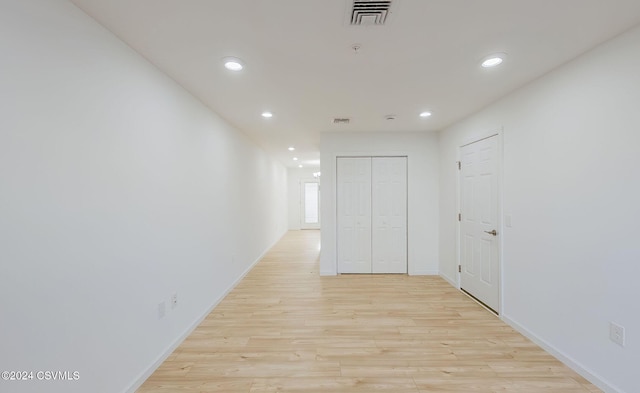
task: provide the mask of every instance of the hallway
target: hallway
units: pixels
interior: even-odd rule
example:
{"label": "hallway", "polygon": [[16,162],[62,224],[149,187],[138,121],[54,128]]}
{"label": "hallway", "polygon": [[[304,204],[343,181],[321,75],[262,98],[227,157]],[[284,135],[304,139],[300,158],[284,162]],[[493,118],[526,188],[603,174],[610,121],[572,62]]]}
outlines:
{"label": "hallway", "polygon": [[444,392],[506,392],[529,393],[560,392],[600,392],[595,387],[441,279],[434,276],[381,275],[345,275],[334,277],[320,277],[318,271],[320,231],[289,231],[203,322],[139,389],[139,393],[195,392],[257,393],[268,392],[377,392],[409,393]]}

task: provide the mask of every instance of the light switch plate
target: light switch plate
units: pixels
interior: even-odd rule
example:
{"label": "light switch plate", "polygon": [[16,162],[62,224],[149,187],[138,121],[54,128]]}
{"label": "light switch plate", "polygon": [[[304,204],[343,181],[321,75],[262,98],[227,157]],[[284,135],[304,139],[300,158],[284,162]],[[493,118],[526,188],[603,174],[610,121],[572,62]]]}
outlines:
{"label": "light switch plate", "polygon": [[622,347],[624,347],[625,343],[625,328],[613,322],[610,322],[610,339],[615,343],[621,346]]}

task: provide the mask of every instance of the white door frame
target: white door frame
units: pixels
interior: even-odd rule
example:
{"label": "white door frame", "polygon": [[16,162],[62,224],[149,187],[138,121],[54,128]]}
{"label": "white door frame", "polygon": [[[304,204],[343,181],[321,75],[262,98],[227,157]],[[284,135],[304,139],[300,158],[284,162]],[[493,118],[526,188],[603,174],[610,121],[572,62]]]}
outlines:
{"label": "white door frame", "polygon": [[[503,191],[503,129],[501,128],[475,134],[472,136],[464,139],[458,146],[456,154],[457,162],[452,164],[457,166],[461,161],[461,149],[465,146],[497,135],[498,149],[497,159],[498,173],[498,190],[497,194],[498,204],[497,213],[498,231],[501,235],[496,237],[496,241],[498,241],[498,254],[499,296],[498,309],[496,311],[501,318],[504,303],[503,294],[504,283],[503,264],[503,250],[504,228],[502,196]],[[461,266],[461,224],[456,214],[456,260],[457,264],[455,268],[456,272],[457,288],[461,291],[461,275],[459,267]],[[456,211],[460,214],[461,208],[461,171],[456,167],[457,172],[456,191]]]}
{"label": "white door frame", "polygon": [[338,223],[337,218],[338,213],[337,202],[338,197],[337,184],[337,161],[339,158],[396,157],[405,157],[407,168],[407,204],[406,208],[407,220],[406,224],[407,226],[406,240],[407,244],[407,275],[414,275],[412,263],[411,251],[409,247],[410,231],[409,227],[410,221],[410,209],[411,207],[409,195],[411,186],[409,181],[410,171],[410,155],[408,151],[402,150],[368,150],[368,151],[356,153],[352,152],[343,152],[339,151],[331,154],[332,170],[334,175],[331,183],[333,199],[332,215],[335,219],[335,230],[332,237],[334,244],[333,257],[335,269],[335,274],[341,274],[338,265],[338,232],[337,227]]}
{"label": "white door frame", "polygon": [[[342,157],[361,157],[384,156],[403,156],[407,157],[407,164],[408,180],[411,175],[411,154],[409,150],[381,149],[373,148],[358,152],[341,150],[333,151],[328,154],[329,158],[323,161],[327,167],[326,171],[333,174],[329,180],[325,179],[322,189],[325,194],[329,196],[324,198],[325,213],[333,218],[333,224],[328,231],[330,234],[327,239],[327,242],[333,242],[330,246],[331,252],[330,258],[332,259],[332,270],[320,270],[320,275],[334,275],[339,274],[338,269],[337,228],[337,165],[337,158]],[[408,181],[407,186],[407,209],[408,214],[407,221],[407,240],[409,244],[412,234],[411,229],[411,218],[410,214],[411,208],[411,183]],[[411,275],[415,274],[413,253],[409,247],[408,252],[408,274]],[[328,254],[323,246],[323,253]],[[327,225],[322,226],[327,230]]]}
{"label": "white door frame", "polygon": [[[300,229],[320,229],[321,223],[321,206],[320,179],[316,178],[301,178],[300,181]],[[307,224],[305,221],[305,210],[306,206],[305,199],[305,183],[318,183],[318,223],[314,224]]]}

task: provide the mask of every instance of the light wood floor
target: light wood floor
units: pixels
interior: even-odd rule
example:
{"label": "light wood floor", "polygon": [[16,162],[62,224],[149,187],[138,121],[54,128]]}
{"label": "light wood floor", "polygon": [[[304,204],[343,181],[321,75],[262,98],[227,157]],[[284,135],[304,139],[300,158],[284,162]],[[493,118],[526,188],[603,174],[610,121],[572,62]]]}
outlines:
{"label": "light wood floor", "polygon": [[266,392],[373,392],[406,393],[441,392],[506,392],[529,393],[562,392],[600,392],[595,387],[438,277],[395,275],[346,275],[334,277],[320,277],[318,271],[319,231],[292,231],[287,234],[143,385],[138,391],[146,393],[191,392],[259,393]]}

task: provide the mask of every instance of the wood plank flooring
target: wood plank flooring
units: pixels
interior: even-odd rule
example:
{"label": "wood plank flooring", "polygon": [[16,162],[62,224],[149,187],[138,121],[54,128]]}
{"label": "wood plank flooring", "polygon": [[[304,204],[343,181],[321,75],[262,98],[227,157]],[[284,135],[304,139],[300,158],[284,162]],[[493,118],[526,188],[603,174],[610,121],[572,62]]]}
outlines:
{"label": "wood plank flooring", "polygon": [[319,231],[292,231],[287,234],[137,391],[143,393],[198,392],[252,393],[299,392],[387,392],[392,393],[465,392],[571,393],[601,392],[588,382],[440,278],[431,276],[383,275],[345,275],[334,277],[320,277],[318,271]]}

